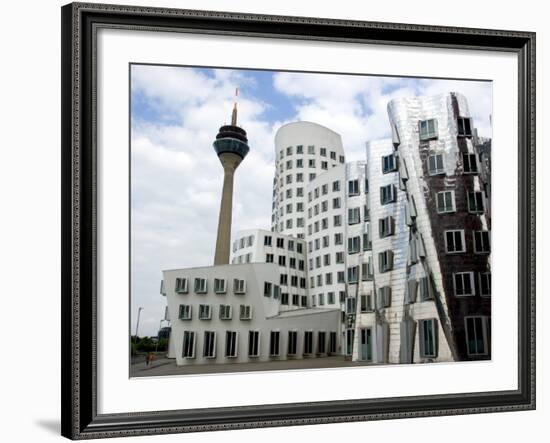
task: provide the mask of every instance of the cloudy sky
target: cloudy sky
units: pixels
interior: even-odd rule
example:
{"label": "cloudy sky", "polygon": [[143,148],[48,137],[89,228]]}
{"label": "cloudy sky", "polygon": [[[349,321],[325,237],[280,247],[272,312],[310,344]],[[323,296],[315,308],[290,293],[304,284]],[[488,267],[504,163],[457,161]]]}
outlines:
{"label": "cloudy sky", "polygon": [[386,106],[389,100],[399,97],[426,95],[455,91],[466,96],[475,125],[482,136],[491,137],[490,119],[492,101],[491,86],[489,82],[282,72],[134,65],[131,69],[131,124],[132,308],[131,328],[135,331],[138,306],[143,308],[138,335],[155,335],[164,312],[165,300],[159,293],[162,269],[212,265],[214,255],[216,228],[222,183],[222,168],[213,150],[212,143],[221,125],[230,122],[235,90],[239,86],[239,123],[247,132],[251,151],[236,173],[234,194],[233,230],[270,227],[272,183],[274,168],[274,134],[281,125],[292,121],[305,120],[322,124],[341,134],[348,161],[365,159],[365,141],[390,136]]}

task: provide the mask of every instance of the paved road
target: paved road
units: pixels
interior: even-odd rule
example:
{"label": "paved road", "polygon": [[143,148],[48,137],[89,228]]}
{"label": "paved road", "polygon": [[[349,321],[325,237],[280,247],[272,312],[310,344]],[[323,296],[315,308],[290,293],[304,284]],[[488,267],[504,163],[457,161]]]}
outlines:
{"label": "paved road", "polygon": [[193,366],[176,366],[175,359],[159,358],[147,367],[145,362],[139,362],[131,365],[131,377],[139,377],[181,375],[219,373],[260,371],[275,370],[335,368],[363,366],[367,364],[363,362],[354,362],[345,360],[343,356],[333,356],[329,357],[295,360],[244,363],[222,364],[199,365]]}

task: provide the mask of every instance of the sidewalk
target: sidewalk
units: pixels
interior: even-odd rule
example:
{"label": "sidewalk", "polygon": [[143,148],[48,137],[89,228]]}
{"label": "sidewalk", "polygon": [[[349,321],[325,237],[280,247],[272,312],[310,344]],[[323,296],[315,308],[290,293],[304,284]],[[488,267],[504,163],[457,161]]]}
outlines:
{"label": "sidewalk", "polygon": [[372,363],[345,360],[344,356],[332,356],[329,357],[293,360],[224,364],[194,365],[196,366],[177,366],[174,359],[160,358],[148,366],[143,362],[138,363],[131,365],[131,377],[142,377],[159,376],[180,375],[203,374],[259,371],[301,369],[312,369],[331,368],[354,367],[360,366],[373,365]]}

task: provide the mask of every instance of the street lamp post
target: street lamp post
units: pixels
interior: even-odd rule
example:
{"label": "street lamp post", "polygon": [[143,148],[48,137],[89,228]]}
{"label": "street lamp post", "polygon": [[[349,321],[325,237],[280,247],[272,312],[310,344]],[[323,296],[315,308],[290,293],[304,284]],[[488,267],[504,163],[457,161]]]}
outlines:
{"label": "street lamp post", "polygon": [[143,309],[144,309],[143,307],[139,307],[138,309],[138,313],[136,327],[135,338],[137,344],[138,338],[138,334],[140,318],[140,314]]}

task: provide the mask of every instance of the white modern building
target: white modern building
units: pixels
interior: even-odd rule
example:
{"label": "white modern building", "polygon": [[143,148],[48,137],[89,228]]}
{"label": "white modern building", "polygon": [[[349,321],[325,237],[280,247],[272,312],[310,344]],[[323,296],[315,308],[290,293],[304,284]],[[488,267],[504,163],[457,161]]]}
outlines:
{"label": "white modern building", "polygon": [[[365,159],[346,163],[342,139],[336,132],[312,122],[295,122],[282,126],[275,135],[275,166],[271,230],[251,229],[236,233],[232,240],[230,264],[207,267],[163,271],[163,286],[172,323],[170,350],[179,365],[192,364],[282,360],[336,355],[373,364],[416,363],[490,358],[491,281],[490,276],[490,140],[477,138],[465,99],[459,94],[452,93],[431,97],[392,100],[388,105],[390,139],[367,142]],[[239,128],[242,141],[247,134]],[[238,132],[231,126],[225,133]]]}
{"label": "white modern building", "polygon": [[163,289],[166,296],[172,325],[170,341],[178,365],[188,365],[312,358],[340,353],[339,330],[340,313],[338,309],[327,310],[300,308],[289,310],[281,309],[281,288],[278,283],[280,276],[279,266],[274,263],[251,263],[170,270],[163,271]]}

